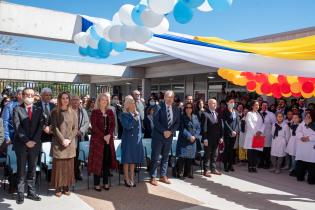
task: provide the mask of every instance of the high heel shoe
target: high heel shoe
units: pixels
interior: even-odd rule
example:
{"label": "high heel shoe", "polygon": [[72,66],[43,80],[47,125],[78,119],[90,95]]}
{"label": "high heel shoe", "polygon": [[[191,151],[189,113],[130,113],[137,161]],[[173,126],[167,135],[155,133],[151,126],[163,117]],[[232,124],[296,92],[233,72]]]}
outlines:
{"label": "high heel shoe", "polygon": [[125,186],[130,188],[131,187],[132,187],[124,178],[124,182]]}
{"label": "high heel shoe", "polygon": [[132,187],[136,187],[136,185],[134,181],[130,181],[131,188]]}
{"label": "high heel shoe", "polygon": [[104,184],[103,188],[105,191],[109,191],[110,188],[108,184],[107,186],[105,185]]}

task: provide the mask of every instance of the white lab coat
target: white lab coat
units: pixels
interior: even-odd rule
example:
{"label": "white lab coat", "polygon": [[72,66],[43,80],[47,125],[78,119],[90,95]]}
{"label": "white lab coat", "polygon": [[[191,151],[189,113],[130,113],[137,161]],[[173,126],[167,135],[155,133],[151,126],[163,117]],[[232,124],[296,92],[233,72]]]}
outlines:
{"label": "white lab coat", "polygon": [[[297,129],[297,134],[296,132],[297,137],[296,152],[296,158],[294,159],[308,162],[315,163],[315,147],[314,149],[315,143],[315,131],[314,131],[310,128],[308,128],[306,127],[304,122],[302,122]],[[306,142],[301,141],[302,136],[303,137],[307,137],[307,135],[310,139],[310,141]]]}
{"label": "white lab coat", "polygon": [[290,135],[286,150],[286,153],[292,156],[296,156],[296,148],[298,137],[297,139],[297,131],[296,129],[296,134],[294,137],[293,135],[291,127],[290,130]]}
{"label": "white lab coat", "polygon": [[[271,156],[280,157],[285,157],[286,155],[286,149],[288,140],[290,136],[290,132],[289,127],[286,123],[283,122],[280,126],[282,127],[282,129],[278,131],[278,136],[274,138],[272,138],[271,152]],[[273,124],[272,129],[272,135],[274,135],[275,129],[275,124]]]}
{"label": "white lab coat", "polygon": [[244,144],[244,148],[247,149],[253,149],[261,151],[263,151],[263,148],[252,148],[252,144],[253,138],[256,134],[259,131],[263,133],[264,129],[264,124],[261,115],[257,112],[253,112],[251,111],[247,113],[246,118],[246,132]]}
{"label": "white lab coat", "polygon": [[265,142],[264,147],[271,147],[272,139],[272,127],[275,122],[276,124],[276,118],[275,114],[269,111],[266,111],[267,114],[264,119],[264,124],[265,126],[263,134],[265,137]]}

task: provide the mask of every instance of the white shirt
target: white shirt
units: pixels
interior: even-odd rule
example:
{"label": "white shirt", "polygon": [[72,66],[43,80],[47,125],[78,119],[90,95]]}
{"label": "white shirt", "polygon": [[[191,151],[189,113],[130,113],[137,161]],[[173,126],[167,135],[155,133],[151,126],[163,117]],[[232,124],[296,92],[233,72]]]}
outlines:
{"label": "white shirt", "polygon": [[256,112],[251,111],[247,113],[246,118],[246,131],[244,144],[244,148],[247,149],[253,149],[261,151],[264,149],[262,148],[252,148],[252,142],[253,138],[256,134],[259,131],[263,133],[265,126],[262,119],[261,115],[257,112]]}
{"label": "white shirt", "polygon": [[[171,125],[173,122],[173,114],[172,105],[168,106],[170,105],[165,104],[166,106],[166,113],[167,115],[169,110],[171,121]],[[168,121],[168,116],[167,119]]]}
{"label": "white shirt", "polygon": [[[265,137],[265,142],[264,147],[271,147],[272,139],[272,127],[276,122],[276,118],[275,114],[269,111],[266,111],[266,115],[263,120],[265,128],[264,129],[263,134]],[[263,112],[264,111],[261,111],[261,115]]]}

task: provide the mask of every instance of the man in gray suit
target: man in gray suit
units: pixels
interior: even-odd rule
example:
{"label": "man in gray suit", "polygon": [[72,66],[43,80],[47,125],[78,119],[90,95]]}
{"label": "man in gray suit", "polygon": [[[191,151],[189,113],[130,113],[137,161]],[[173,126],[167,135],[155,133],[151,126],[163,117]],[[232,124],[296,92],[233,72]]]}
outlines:
{"label": "man in gray suit", "polygon": [[16,200],[17,204],[22,204],[24,201],[25,179],[25,170],[27,164],[27,175],[26,180],[28,189],[27,190],[27,198],[35,201],[39,201],[42,199],[36,194],[35,185],[36,169],[36,165],[41,146],[41,136],[43,128],[43,114],[41,109],[33,105],[34,101],[34,90],[30,88],[25,88],[22,93],[23,103],[14,109],[13,118],[15,132],[15,136],[13,144],[17,159],[18,188],[18,192]]}

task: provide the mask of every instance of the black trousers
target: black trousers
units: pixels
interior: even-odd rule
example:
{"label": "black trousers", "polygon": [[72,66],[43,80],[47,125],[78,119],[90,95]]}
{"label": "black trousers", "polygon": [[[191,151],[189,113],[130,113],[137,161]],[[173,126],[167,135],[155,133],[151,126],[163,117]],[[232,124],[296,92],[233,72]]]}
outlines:
{"label": "black trousers", "polygon": [[216,163],[217,153],[218,144],[217,143],[213,143],[209,142],[208,144],[209,145],[204,147],[205,152],[204,157],[203,167],[204,171],[208,171],[210,167],[210,169],[212,172],[215,171],[216,167]]}
{"label": "black trousers", "polygon": [[248,167],[257,167],[257,160],[259,151],[257,150],[252,149],[248,149],[247,151],[248,161]]}
{"label": "black trousers", "polygon": [[74,159],[74,174],[76,179],[81,176],[81,170],[80,165],[81,167],[81,162],[82,161],[78,160],[80,148],[79,147],[80,141],[78,140],[77,139],[76,155],[76,157]]}
{"label": "black trousers", "polygon": [[224,137],[224,147],[223,158],[223,162],[225,166],[231,167],[234,162],[234,147],[236,139],[236,137]]}
{"label": "black trousers", "polygon": [[271,165],[271,147],[264,147],[262,152],[259,152],[259,165],[260,167],[264,167],[269,168]]}
{"label": "black trousers", "polygon": [[[25,180],[27,184],[27,193],[30,194],[36,194],[35,184],[36,172],[36,166],[38,162],[38,158],[40,149],[40,145],[35,144],[37,145],[36,146],[32,148],[27,148],[27,147],[23,145],[19,145],[14,147],[16,154],[17,160],[17,164],[18,186],[18,193],[24,193],[25,191]],[[26,165],[27,167],[27,173],[26,170]]]}
{"label": "black trousers", "polygon": [[183,176],[185,177],[193,175],[192,174],[192,164],[194,159],[186,158],[178,158],[177,163],[177,171],[178,175]]}
{"label": "black trousers", "polygon": [[[103,164],[102,171],[103,185],[105,185],[109,183],[110,170],[110,166],[111,158],[110,148],[109,144],[105,144],[104,146],[103,157]],[[100,182],[101,176],[94,175],[94,186],[100,185]]]}
{"label": "black trousers", "polygon": [[315,184],[315,163],[306,162],[304,161],[298,160],[296,163],[296,176],[298,181],[304,181],[306,173],[308,174],[307,181],[310,184]]}

